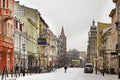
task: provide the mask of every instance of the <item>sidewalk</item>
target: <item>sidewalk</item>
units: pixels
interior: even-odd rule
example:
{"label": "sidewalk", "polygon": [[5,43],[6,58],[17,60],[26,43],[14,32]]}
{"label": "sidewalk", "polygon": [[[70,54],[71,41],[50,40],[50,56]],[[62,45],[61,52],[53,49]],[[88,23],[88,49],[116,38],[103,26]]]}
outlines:
{"label": "sidewalk", "polygon": [[120,79],[118,79],[118,75],[116,74],[110,74],[104,73],[104,76],[103,75],[103,73],[102,73],[98,71],[97,70],[97,74],[96,74],[94,70],[93,76],[94,75],[96,75],[102,76],[107,80],[116,80],[120,80]]}
{"label": "sidewalk", "polygon": [[[17,80],[14,74],[13,75],[11,78],[11,74],[9,74],[7,78],[7,74],[6,76],[5,74],[3,80]],[[19,77],[23,76],[23,74],[20,74],[20,76],[17,74],[17,77]],[[0,75],[0,80],[2,80],[2,75]],[[27,74],[26,73],[26,75],[27,75]]]}
{"label": "sidewalk", "polygon": [[[103,74],[98,71],[96,75],[95,71],[94,70],[93,74],[90,74],[90,78],[91,76],[94,77],[93,80],[98,80],[97,79],[98,77],[99,79],[100,80],[100,79],[103,80],[120,80],[120,79],[118,79],[118,75],[112,74],[107,74],[105,73],[103,77]],[[19,77],[18,75],[17,79],[15,76],[11,77],[10,73],[8,78],[7,76],[6,79],[5,78],[5,76],[3,80],[17,80]],[[34,78],[34,75],[37,75],[35,74],[30,74],[32,75],[28,74],[27,76],[27,73],[25,77],[33,76]],[[84,73],[85,72],[81,71],[80,72],[84,75]],[[23,75],[22,73],[20,77],[24,77],[23,76]],[[1,80],[1,76],[0,75],[0,80]],[[42,74],[44,74],[43,72]],[[30,80],[29,78],[28,80]],[[46,75],[47,75],[47,74],[46,73]],[[39,76],[40,76],[40,75],[39,74]],[[88,75],[88,77],[89,77],[89,76]],[[21,78],[21,80],[22,80],[22,79]],[[95,79],[94,79],[94,78],[95,78]]]}

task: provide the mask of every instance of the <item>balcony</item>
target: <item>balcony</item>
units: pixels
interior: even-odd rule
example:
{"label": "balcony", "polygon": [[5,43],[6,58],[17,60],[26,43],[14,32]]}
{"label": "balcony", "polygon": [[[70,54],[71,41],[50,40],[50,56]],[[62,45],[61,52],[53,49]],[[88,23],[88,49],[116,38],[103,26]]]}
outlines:
{"label": "balcony", "polygon": [[0,16],[3,16],[5,18],[5,22],[6,21],[10,19],[13,17],[12,12],[13,11],[8,8],[0,8]]}

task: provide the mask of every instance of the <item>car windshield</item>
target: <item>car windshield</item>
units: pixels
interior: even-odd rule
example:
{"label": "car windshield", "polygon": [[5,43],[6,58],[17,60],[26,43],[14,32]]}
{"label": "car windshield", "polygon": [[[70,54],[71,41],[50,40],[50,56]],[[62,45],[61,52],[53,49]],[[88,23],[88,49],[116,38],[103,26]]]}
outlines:
{"label": "car windshield", "polygon": [[86,67],[92,67],[92,65],[86,65]]}

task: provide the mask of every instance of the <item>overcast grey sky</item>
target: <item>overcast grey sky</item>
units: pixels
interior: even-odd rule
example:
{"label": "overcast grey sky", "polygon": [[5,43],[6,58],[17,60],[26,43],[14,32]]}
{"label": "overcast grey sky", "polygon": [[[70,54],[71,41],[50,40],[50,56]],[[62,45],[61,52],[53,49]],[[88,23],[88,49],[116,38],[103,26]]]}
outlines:
{"label": "overcast grey sky", "polygon": [[115,7],[113,2],[112,4],[112,0],[19,0],[21,5],[24,5],[33,8],[38,9],[40,11],[41,15],[45,21],[49,26],[50,28],[56,36],[60,35],[62,27],[62,26],[64,27],[64,31],[67,38],[67,50],[72,49],[78,49],[80,51],[87,51],[88,32],[92,23],[93,19],[94,19],[96,23],[95,22],[96,26],[98,21],[103,22],[110,23],[109,12],[110,14],[111,8],[112,10]]}

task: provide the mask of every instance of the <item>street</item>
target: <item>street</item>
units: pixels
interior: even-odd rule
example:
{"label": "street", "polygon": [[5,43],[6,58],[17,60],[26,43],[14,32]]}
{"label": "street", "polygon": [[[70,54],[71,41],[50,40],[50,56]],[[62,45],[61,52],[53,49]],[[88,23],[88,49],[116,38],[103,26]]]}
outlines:
{"label": "street", "polygon": [[[97,76],[95,73],[95,70],[93,74],[89,73],[84,73],[84,68],[68,68],[65,74],[64,69],[65,68],[61,68],[59,69],[58,69],[53,72],[49,73],[43,73],[39,74],[25,75],[27,76],[23,77],[22,76],[17,78],[16,80],[119,80],[117,75],[105,74],[105,76],[102,76],[102,74],[98,72]],[[7,78],[7,80],[12,80],[9,78]]]}
{"label": "street", "polygon": [[[118,80],[118,74],[120,80],[120,21],[120,0],[80,0],[74,0],[76,1],[68,0],[31,0],[33,1],[27,0],[0,0],[0,80]],[[99,70],[103,73],[95,72]],[[85,72],[92,72],[94,73],[83,73]],[[85,71],[82,67],[86,67]],[[111,74],[105,74],[109,72]],[[89,64],[86,66],[87,62]],[[55,70],[53,69],[58,68]],[[96,70],[94,71],[93,68]]]}

